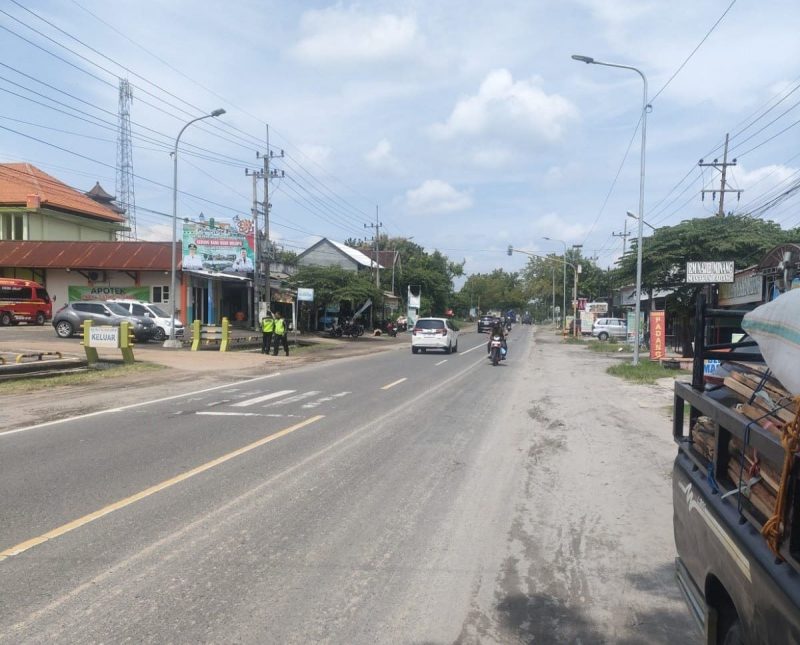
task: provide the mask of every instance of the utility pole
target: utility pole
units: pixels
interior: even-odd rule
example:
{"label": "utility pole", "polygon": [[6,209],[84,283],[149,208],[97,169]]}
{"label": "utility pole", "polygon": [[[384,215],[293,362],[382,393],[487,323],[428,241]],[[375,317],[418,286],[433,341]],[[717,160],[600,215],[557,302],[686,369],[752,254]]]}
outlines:
{"label": "utility pole", "polygon": [[[379,208],[376,204],[376,219],[374,224],[364,224],[364,228],[372,228],[376,231],[373,238],[374,244],[374,249],[375,277],[376,289],[380,290],[380,281],[379,272],[380,268],[379,259],[379,239],[380,229],[383,225],[379,220],[378,212]],[[375,308],[374,303],[370,310],[370,319],[371,327],[373,324],[373,313]],[[382,295],[380,300],[383,301]]]}
{"label": "utility pole", "polygon": [[726,192],[737,193],[737,202],[741,195],[742,190],[736,189],[726,189],[726,170],[728,166],[735,166],[738,160],[734,159],[730,162],[727,162],[729,138],[729,134],[726,133],[724,148],[723,161],[719,164],[718,159],[714,159],[712,163],[704,163],[703,159],[700,160],[698,166],[705,167],[709,166],[713,167],[721,172],[721,185],[719,191],[715,189],[704,189],[700,191],[703,199],[706,193],[712,193],[712,199],[714,199],[718,191],[720,195],[717,217],[724,217],[724,198]]}
{"label": "utility pole", "polygon": [[[267,123],[266,128],[266,138],[267,152],[263,155],[256,153],[256,158],[263,158],[264,168],[259,172],[264,182],[264,200],[263,204],[264,224],[263,228],[264,234],[264,243],[262,251],[257,257],[257,262],[264,262],[265,290],[265,305],[267,310],[271,310],[271,273],[270,262],[272,254],[272,246],[270,241],[269,222],[269,217],[271,206],[269,199],[269,179],[285,177],[285,171],[270,170],[270,160],[274,158],[284,158],[283,148],[277,156],[269,147],[269,128]],[[256,233],[258,228],[256,225]]]}
{"label": "utility pole", "polygon": [[260,248],[259,241],[258,218],[258,207],[257,180],[263,176],[262,171],[245,169],[245,176],[252,176],[252,207],[251,211],[254,225],[254,259],[253,294],[252,301],[253,323],[253,329],[257,331],[260,329],[259,312],[260,293],[259,284],[259,254]]}
{"label": "utility pole", "polygon": [[624,229],[622,233],[612,233],[612,237],[623,237],[623,256],[626,251],[626,246],[627,238],[632,234],[627,231],[627,218],[624,222]]}
{"label": "utility pole", "polygon": [[379,274],[379,233],[380,229],[384,225],[379,221],[378,212],[378,205],[376,205],[376,219],[374,224],[364,224],[364,228],[372,228],[376,230],[373,239],[374,243],[375,265],[376,287],[380,289]]}

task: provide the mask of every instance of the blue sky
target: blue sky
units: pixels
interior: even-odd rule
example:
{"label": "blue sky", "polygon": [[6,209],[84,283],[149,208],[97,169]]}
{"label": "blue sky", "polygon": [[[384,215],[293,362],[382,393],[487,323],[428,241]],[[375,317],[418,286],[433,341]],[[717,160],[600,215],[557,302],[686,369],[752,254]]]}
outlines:
{"label": "blue sky", "polygon": [[[648,114],[645,220],[656,226],[712,215],[717,204],[699,191],[719,185],[718,173],[696,163],[722,157],[724,134],[731,133],[730,187],[744,190],[740,201],[728,194],[726,209],[745,213],[794,185],[799,173],[800,66],[800,3],[792,0],[694,0],[579,0],[364,2],[183,1],[8,0],[0,12],[0,161],[28,161],[72,186],[87,190],[97,181],[114,193],[119,76],[133,84],[132,124],[138,234],[141,239],[171,239],[172,145],[186,121],[222,106],[226,115],[191,126],[182,137],[179,158],[179,217],[248,215],[253,187],[244,170],[262,167],[254,153],[266,151],[266,123],[273,152],[286,154],[271,165],[287,177],[271,182],[272,237],[296,252],[324,236],[337,240],[370,237],[377,204],[383,233],[406,237],[465,263],[466,273],[521,269],[527,257],[505,255],[508,243],[533,253],[560,252],[562,244],[541,239],[546,236],[579,245],[604,268],[621,255],[625,211],[638,209],[641,79],[634,72],[573,62],[572,53],[640,68],[648,78],[653,111]],[[787,228],[800,225],[797,195],[762,213]]]}

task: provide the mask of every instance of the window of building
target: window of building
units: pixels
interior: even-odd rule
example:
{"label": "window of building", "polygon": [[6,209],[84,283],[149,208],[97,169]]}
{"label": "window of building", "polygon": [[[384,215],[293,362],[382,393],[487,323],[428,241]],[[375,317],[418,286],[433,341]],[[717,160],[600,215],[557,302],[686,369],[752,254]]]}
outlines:
{"label": "window of building", "polygon": [[169,295],[169,286],[154,286],[152,289],[152,302],[157,303],[166,304],[170,302]]}
{"label": "window of building", "polygon": [[0,215],[0,239],[7,240],[25,240],[25,218],[23,214],[4,213]]}

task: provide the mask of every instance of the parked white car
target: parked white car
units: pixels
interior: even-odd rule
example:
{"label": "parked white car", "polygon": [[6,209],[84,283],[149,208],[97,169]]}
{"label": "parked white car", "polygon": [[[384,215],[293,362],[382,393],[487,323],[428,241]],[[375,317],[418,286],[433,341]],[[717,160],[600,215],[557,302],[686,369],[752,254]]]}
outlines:
{"label": "parked white car", "polygon": [[[134,315],[147,317],[152,319],[155,325],[155,331],[153,339],[157,341],[162,341],[170,335],[171,325],[171,313],[166,311],[156,304],[138,300],[124,299],[109,300],[120,305]],[[182,338],[184,335],[184,324],[177,316],[175,319],[175,334],[176,338]]]}
{"label": "parked white car", "polygon": [[412,353],[425,352],[429,349],[442,349],[445,353],[458,352],[458,331],[448,318],[418,318],[413,328],[411,334]]}
{"label": "parked white car", "polygon": [[607,340],[610,338],[623,339],[627,338],[627,329],[625,321],[620,318],[598,318],[594,323],[592,329],[592,335],[602,341]]}

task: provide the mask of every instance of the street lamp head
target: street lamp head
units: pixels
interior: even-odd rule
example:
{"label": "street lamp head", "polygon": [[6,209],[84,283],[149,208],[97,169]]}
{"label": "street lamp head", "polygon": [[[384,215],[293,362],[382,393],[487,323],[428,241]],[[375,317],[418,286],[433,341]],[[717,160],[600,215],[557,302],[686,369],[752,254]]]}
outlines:
{"label": "street lamp head", "polygon": [[507,254],[510,256],[512,256],[513,251],[513,247],[512,245],[508,245],[507,250]]}
{"label": "street lamp head", "polygon": [[223,109],[221,108],[213,110],[210,114],[210,116],[215,117],[221,116],[227,112]]}
{"label": "street lamp head", "polygon": [[595,62],[595,59],[591,57],[580,55],[573,55],[570,57],[574,60],[588,64],[591,64]]}
{"label": "street lamp head", "polygon": [[631,218],[635,219],[639,219],[638,215],[637,215],[630,211],[626,211],[626,215]]}

